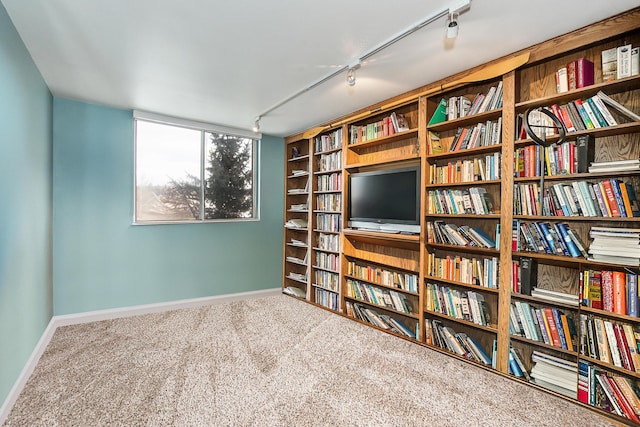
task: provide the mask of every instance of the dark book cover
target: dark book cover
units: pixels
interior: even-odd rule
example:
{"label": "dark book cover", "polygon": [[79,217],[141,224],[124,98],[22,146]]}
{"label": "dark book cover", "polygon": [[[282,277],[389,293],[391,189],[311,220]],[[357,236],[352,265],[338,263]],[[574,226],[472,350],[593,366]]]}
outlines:
{"label": "dark book cover", "polygon": [[525,295],[531,295],[531,291],[532,287],[536,286],[537,282],[537,267],[535,262],[532,258],[528,257],[520,257],[520,277],[521,285],[520,292]]}
{"label": "dark book cover", "polygon": [[576,173],[587,173],[590,164],[594,161],[595,149],[595,138],[590,134],[585,135],[581,135],[576,138],[577,155],[578,161],[577,169]]}

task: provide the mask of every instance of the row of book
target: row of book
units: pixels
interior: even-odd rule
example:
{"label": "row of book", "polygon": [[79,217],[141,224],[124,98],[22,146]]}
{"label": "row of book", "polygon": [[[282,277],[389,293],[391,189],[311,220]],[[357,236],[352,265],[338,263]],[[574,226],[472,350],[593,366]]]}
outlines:
{"label": "row of book", "polygon": [[314,286],[316,286],[335,293],[338,293],[340,287],[339,274],[324,270],[316,270],[314,274],[315,279]]}
{"label": "row of book", "polygon": [[510,314],[510,334],[520,336],[533,341],[543,342],[548,345],[567,350],[573,351],[577,350],[574,344],[577,337],[577,332],[573,319],[556,308],[547,307],[537,308],[524,301],[515,301],[511,303]]}
{"label": "row of book", "polygon": [[629,77],[640,73],[640,48],[631,46],[633,44],[627,44],[620,46],[606,49],[601,52],[602,66],[602,72],[603,82]]}
{"label": "row of book", "polygon": [[426,343],[449,351],[477,362],[489,366],[491,365],[491,358],[483,347],[475,338],[467,336],[465,333],[457,332],[450,327],[444,326],[440,320],[434,319],[425,319],[425,326]]}
{"label": "row of book", "polygon": [[446,244],[462,246],[470,246],[484,248],[496,248],[496,241],[492,239],[480,229],[464,225],[458,226],[454,224],[448,224],[443,221],[430,221],[426,223],[427,231],[427,239],[428,243]]}
{"label": "row of book", "polygon": [[342,211],[342,198],[340,193],[332,193],[330,194],[320,194],[316,196],[316,209],[320,210],[333,211]]}
{"label": "row of book", "polygon": [[590,231],[590,236],[593,240],[589,248],[589,260],[597,262],[601,262],[638,267],[640,266],[640,229],[623,228],[615,227],[605,227],[593,226]]}
{"label": "row of book", "polygon": [[393,332],[397,334],[406,336],[415,339],[418,334],[418,325],[416,321],[415,331],[411,329],[402,321],[389,315],[380,313],[373,309],[362,304],[346,301],[346,312],[347,316],[358,319],[362,321]]}
{"label": "row of book", "polygon": [[640,335],[631,324],[616,322],[591,315],[580,314],[581,330],[581,354],[632,372],[640,372],[640,356],[638,348],[638,339]]}
{"label": "row of book", "polygon": [[502,127],[502,117],[495,121],[488,121],[471,126],[458,128],[450,145],[448,151],[453,152],[487,146],[498,145],[501,143]]}
{"label": "row of book", "polygon": [[579,386],[576,372],[579,365],[575,362],[567,360],[538,351],[532,351],[531,359],[534,364],[530,373],[530,382],[573,399],[577,398]]}
{"label": "row of book", "polygon": [[314,153],[320,153],[340,148],[342,145],[342,127],[330,133],[314,137]]}
{"label": "row of book", "polygon": [[587,87],[594,84],[594,63],[584,58],[579,58],[579,59],[572,61],[561,67],[560,67],[556,73],[556,83],[557,93],[562,93],[579,88]]}
{"label": "row of book", "polygon": [[290,211],[306,212],[308,209],[308,202],[303,202],[305,203],[295,203],[290,205],[289,210]]}
{"label": "row of book", "polygon": [[514,177],[540,177],[542,168],[540,162],[541,151],[544,150],[544,172],[545,176],[554,176],[588,172],[589,163],[593,162],[594,150],[594,144],[592,135],[581,135],[577,137],[575,142],[571,142],[567,141],[560,144],[552,143],[545,147],[538,145],[531,145],[519,148],[514,151]]}
{"label": "row of book", "polygon": [[439,257],[430,252],[427,257],[427,275],[436,279],[441,279],[488,288],[497,289],[499,281],[499,261],[498,257],[469,258],[460,256],[450,255],[443,257]]}
{"label": "row of book", "polygon": [[412,302],[407,295],[390,289],[382,288],[363,282],[351,279],[346,279],[346,289],[347,297],[358,299],[358,300],[381,307],[392,309],[405,314],[414,314],[415,309]]}
{"label": "row of book", "polygon": [[389,287],[396,288],[412,292],[418,292],[418,278],[417,274],[390,270],[369,264],[363,265],[350,260],[347,264],[347,275],[353,277]]}
{"label": "row of book", "polygon": [[596,270],[588,269],[581,272],[580,277],[580,291],[582,304],[588,307],[599,309],[609,312],[626,315],[633,317],[639,317],[638,284],[638,275],[633,273],[619,271],[605,270]]}
{"label": "row of book", "polygon": [[306,284],[307,280],[307,274],[303,273],[289,272],[286,277],[289,279]]}
{"label": "row of book", "polygon": [[428,208],[427,210],[429,214],[450,214],[454,215],[461,214],[470,214],[483,215],[496,213],[491,196],[484,187],[471,187],[467,189],[454,190],[450,189],[434,190],[428,191]]}
{"label": "row of book", "polygon": [[321,250],[325,250],[329,251],[338,252],[340,249],[340,236],[336,234],[331,234],[319,233],[316,237],[317,248]]}
{"label": "row of book", "polygon": [[325,154],[321,154],[317,159],[318,171],[322,172],[327,171],[331,171],[338,170],[342,168],[342,151],[338,151]]}
{"label": "row of book", "polygon": [[393,112],[390,116],[385,117],[375,122],[362,125],[352,125],[350,128],[350,144],[355,144],[393,135],[396,133],[406,131],[410,129],[408,119],[405,114]]}
{"label": "row of book", "polygon": [[585,181],[574,181],[569,184],[554,184],[545,189],[541,207],[539,197],[539,188],[537,183],[519,184],[514,185],[514,214],[521,215],[570,216],[626,218],[640,216],[640,208],[636,199],[635,191],[632,184],[618,179],[608,179],[593,183]]}
{"label": "row of book", "polygon": [[441,184],[470,182],[500,179],[501,161],[501,153],[497,152],[482,158],[475,158],[472,160],[460,160],[453,162],[448,162],[446,165],[438,166],[432,163],[429,167],[429,182],[432,184]]}
{"label": "row of book", "polygon": [[317,176],[317,191],[341,191],[343,187],[343,182],[342,173],[333,173],[326,175],[321,175]]}
{"label": "row of book", "polygon": [[627,418],[640,424],[640,398],[638,392],[640,388],[636,380],[616,374],[605,371],[589,362],[580,359],[578,370],[578,400],[584,403]]}
{"label": "row of book", "polygon": [[480,325],[486,326],[491,325],[491,317],[489,308],[482,294],[474,291],[462,291],[442,285],[431,283],[426,283],[426,310],[443,314],[453,318],[468,321]]}
{"label": "row of book", "polygon": [[502,107],[502,81],[500,81],[497,86],[492,86],[486,94],[482,93],[478,93],[473,98],[473,102],[468,96],[452,96],[448,100],[443,98],[439,103],[428,125],[433,125],[446,120],[452,120],[497,109]]}
{"label": "row of book", "polygon": [[339,298],[338,294],[324,290],[325,289],[315,288],[314,297],[315,295],[315,303],[335,311],[339,310]]}
{"label": "row of book", "polygon": [[512,251],[529,252],[575,257],[587,257],[587,252],[584,245],[579,238],[576,232],[566,223],[550,223],[534,221],[530,222],[525,222],[518,220],[514,220],[512,234]]}
{"label": "row of book", "polygon": [[340,268],[340,256],[334,253],[316,252],[316,262],[315,266],[321,269],[329,270],[335,272],[339,272]]}
{"label": "row of book", "polygon": [[336,214],[316,213],[316,227],[318,230],[336,232],[340,232],[341,228],[341,214]]}

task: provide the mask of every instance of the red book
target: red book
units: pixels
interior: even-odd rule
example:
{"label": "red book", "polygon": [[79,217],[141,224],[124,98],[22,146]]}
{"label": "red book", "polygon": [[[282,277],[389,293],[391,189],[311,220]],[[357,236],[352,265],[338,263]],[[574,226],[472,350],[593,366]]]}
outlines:
{"label": "red book", "polygon": [[569,173],[575,173],[576,168],[575,161],[575,148],[576,150],[575,144],[569,144],[569,166],[568,164]]}
{"label": "red book", "polygon": [[601,271],[601,282],[602,292],[601,296],[602,300],[602,309],[611,313],[613,309],[613,271]]}
{"label": "red book", "polygon": [[599,309],[603,309],[602,298],[603,293],[602,290],[602,273],[594,271],[590,277],[589,286],[589,296],[588,296],[591,308]]}
{"label": "red book", "polygon": [[551,338],[552,338],[553,346],[557,347],[562,348],[561,342],[558,331],[557,326],[554,320],[552,309],[546,306],[543,310],[549,326],[549,330]]}
{"label": "red book", "polygon": [[584,58],[581,58],[576,61],[576,70],[575,68],[576,76],[576,88],[581,88],[595,84],[594,83],[594,63]]}
{"label": "red book", "polygon": [[513,282],[512,285],[512,291],[516,293],[520,293],[520,290],[518,284],[519,270],[519,266],[518,262],[514,261],[513,263],[512,261],[512,278]]}
{"label": "red book", "polygon": [[572,132],[576,131],[576,129],[572,122],[568,112],[567,109],[567,105],[563,105],[559,107],[561,114],[562,121],[563,121],[568,132]]}
{"label": "red book", "polygon": [[612,312],[620,314],[627,314],[626,305],[626,274],[622,272],[616,271],[613,273],[613,277],[612,281],[613,285],[613,308]]}
{"label": "red book", "polygon": [[629,350],[629,346],[626,340],[624,332],[622,327],[619,323],[614,323],[613,327],[615,334],[617,346],[621,357],[622,364],[624,368],[630,371],[635,372],[635,370],[631,354]]}
{"label": "red book", "polygon": [[626,417],[636,422],[640,422],[640,420],[636,414],[634,410],[620,389],[617,383],[610,377],[606,376],[605,379],[609,385],[613,393],[614,397],[618,403]]}
{"label": "red book", "polygon": [[611,183],[608,179],[602,182],[605,191],[605,195],[607,199],[608,204],[611,210],[611,217],[621,217],[620,212],[613,190]]}

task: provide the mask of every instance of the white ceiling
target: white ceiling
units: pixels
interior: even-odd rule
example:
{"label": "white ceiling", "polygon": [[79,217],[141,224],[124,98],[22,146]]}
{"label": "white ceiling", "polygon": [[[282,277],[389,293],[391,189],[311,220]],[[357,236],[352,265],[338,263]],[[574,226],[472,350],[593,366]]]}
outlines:
{"label": "white ceiling", "polygon": [[[321,0],[315,1],[291,0],[1,0],[52,93],[57,96],[130,109],[136,109],[249,130],[255,117],[341,66],[348,65],[376,46],[411,27],[436,11],[453,4],[456,0]],[[357,85],[348,87],[344,72],[270,113],[261,120],[261,132],[281,136],[292,134],[471,67],[640,5],[640,1],[550,0],[528,1],[472,0],[471,8],[459,16],[460,35],[452,44],[445,41],[445,17],[441,18],[368,59],[357,72]]]}

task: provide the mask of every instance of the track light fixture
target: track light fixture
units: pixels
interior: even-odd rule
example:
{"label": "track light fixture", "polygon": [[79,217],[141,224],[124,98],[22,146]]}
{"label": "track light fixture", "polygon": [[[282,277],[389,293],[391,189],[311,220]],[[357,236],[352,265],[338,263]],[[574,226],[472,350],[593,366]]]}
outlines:
{"label": "track light fixture", "polygon": [[260,131],[260,122],[259,124],[261,117],[259,116],[258,115],[255,119],[254,125],[252,129],[254,133],[255,131],[256,133]]}
{"label": "track light fixture", "polygon": [[350,86],[354,86],[356,82],[356,70],[361,67],[360,66],[360,62],[356,62],[356,63],[351,64],[348,66],[347,79],[347,84]]}
{"label": "track light fixture", "polygon": [[449,16],[447,22],[446,32],[446,36],[448,39],[452,39],[457,37],[458,35],[459,27],[457,19],[457,13],[449,13]]}

